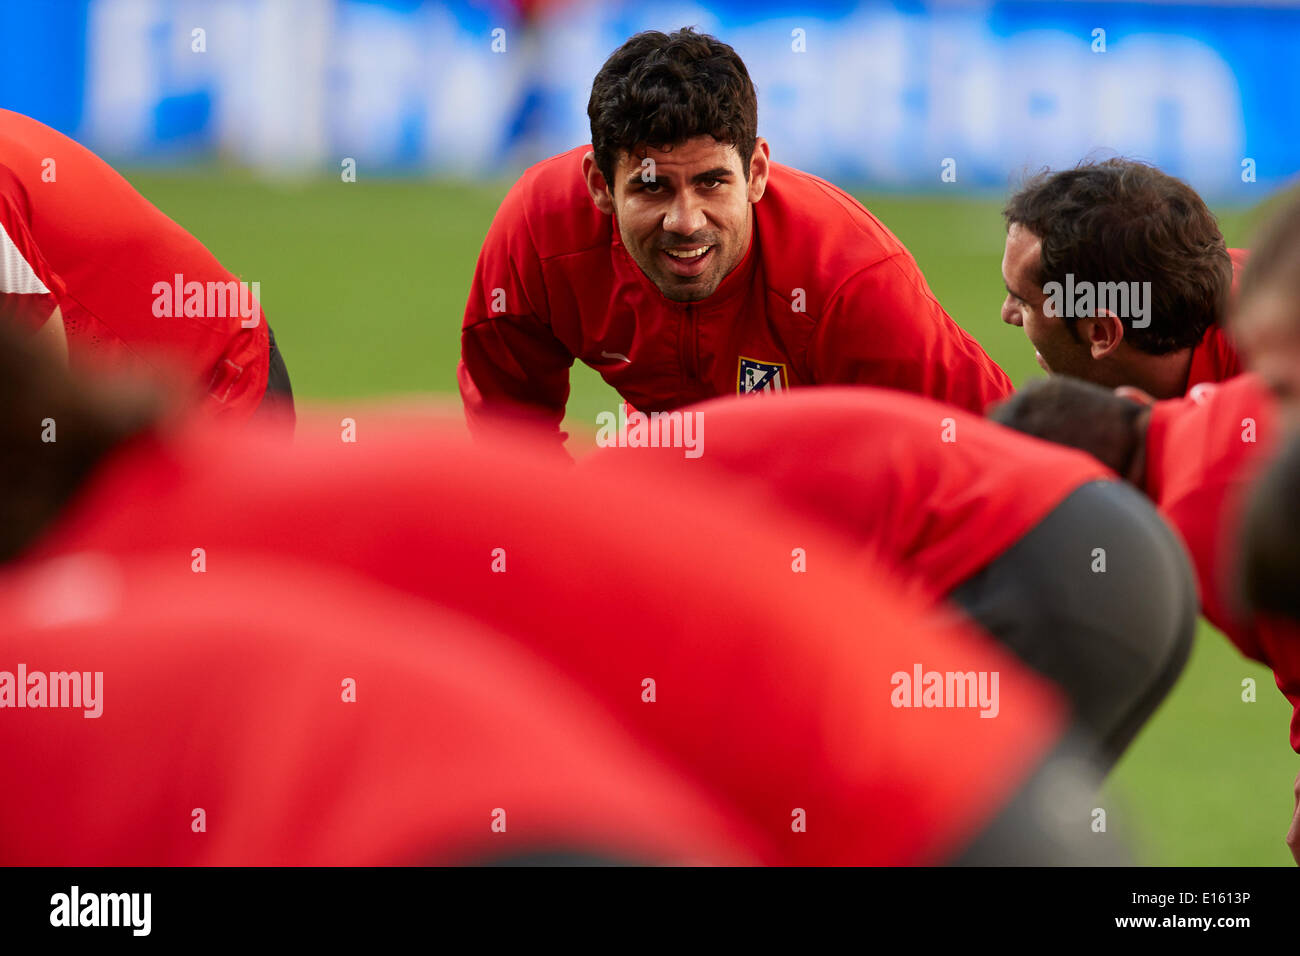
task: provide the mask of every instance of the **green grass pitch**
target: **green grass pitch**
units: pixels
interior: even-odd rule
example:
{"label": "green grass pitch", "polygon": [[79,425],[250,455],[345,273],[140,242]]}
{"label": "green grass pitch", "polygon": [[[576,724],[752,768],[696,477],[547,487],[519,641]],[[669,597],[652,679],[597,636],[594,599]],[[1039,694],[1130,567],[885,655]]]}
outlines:
{"label": "green grass pitch", "polygon": [[[183,173],[134,171],[128,177],[153,202],[197,236],[234,272],[261,285],[261,298],[287,362],[297,396],[307,400],[438,393],[455,403],[459,324],[478,249],[506,184],[398,180],[267,183],[231,171],[205,169]],[[1287,744],[1289,709],[1266,670],[1240,657],[1218,633],[1203,623],[1190,664],[1173,694],[1115,770],[1099,803],[1107,810],[1109,828],[1129,834],[1137,862],[1162,865],[1291,864],[1283,839],[1292,811],[1291,787],[1300,763]],[[943,305],[1019,383],[1040,374],[1022,332],[1000,323],[1002,230],[998,199],[860,195],[865,204],[910,247]],[[573,446],[591,440],[597,411],[616,407],[614,394],[592,370],[576,366],[568,425]],[[1218,210],[1229,245],[1246,245],[1259,211]],[[1257,681],[1257,702],[1242,702],[1242,681],[1249,676]]]}

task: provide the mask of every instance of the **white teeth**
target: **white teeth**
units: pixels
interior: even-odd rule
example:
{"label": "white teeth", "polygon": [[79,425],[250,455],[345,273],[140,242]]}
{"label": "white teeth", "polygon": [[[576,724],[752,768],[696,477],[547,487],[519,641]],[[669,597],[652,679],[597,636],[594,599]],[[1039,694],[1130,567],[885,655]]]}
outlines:
{"label": "white teeth", "polygon": [[669,249],[665,250],[668,254],[680,259],[699,257],[708,251],[711,247],[705,246],[693,251],[687,252]]}

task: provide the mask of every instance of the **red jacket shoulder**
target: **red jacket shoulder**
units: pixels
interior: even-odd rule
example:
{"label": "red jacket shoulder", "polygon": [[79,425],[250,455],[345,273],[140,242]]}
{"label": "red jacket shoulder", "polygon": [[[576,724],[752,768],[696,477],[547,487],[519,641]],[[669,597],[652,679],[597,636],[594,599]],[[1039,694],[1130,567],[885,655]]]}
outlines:
{"label": "red jacket shoulder", "polygon": [[[778,163],[773,163],[765,193],[755,206],[759,233],[764,245],[765,267],[785,272],[785,266],[794,266],[831,291],[855,273],[900,254],[905,255],[911,268],[915,267],[903,244],[873,215],[847,192],[816,176]],[[790,256],[789,249],[798,249],[800,256]]]}
{"label": "red jacket shoulder", "polygon": [[497,222],[511,229],[525,229],[539,258],[546,259],[584,250],[610,241],[612,237],[612,218],[600,213],[590,198],[582,172],[582,158],[591,147],[583,145],[541,161],[528,168],[510,189],[497,215]]}

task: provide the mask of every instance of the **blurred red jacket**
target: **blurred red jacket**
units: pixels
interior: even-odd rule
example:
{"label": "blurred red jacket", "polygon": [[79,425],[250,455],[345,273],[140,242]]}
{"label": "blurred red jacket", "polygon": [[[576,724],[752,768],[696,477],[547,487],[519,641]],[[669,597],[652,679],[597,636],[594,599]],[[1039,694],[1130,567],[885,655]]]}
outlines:
{"label": "blurred red jacket", "polygon": [[[854,571],[862,567],[836,540],[776,513],[756,522],[751,512],[690,484],[630,476],[615,489],[598,477],[548,465],[524,445],[470,445],[456,424],[354,413],[356,442],[342,442],[334,422],[302,421],[296,446],[286,449],[275,432],[224,433],[209,429],[144,435],[117,450],[26,560],[89,552],[125,559],[147,552],[168,556],[150,582],[157,594],[191,593],[196,580],[227,600],[242,620],[256,621],[280,600],[276,580],[251,589],[245,555],[255,552],[354,574],[469,618],[509,638],[598,702],[610,720],[736,814],[736,831],[753,833],[746,850],[767,863],[876,864],[947,860],[997,812],[1061,736],[1063,712],[1057,695],[1000,648],[937,609],[895,593],[883,568],[864,582]],[[895,676],[924,672],[1000,674],[997,720],[984,719],[974,706],[912,708],[895,704]],[[819,556],[802,574],[791,565],[796,546]],[[256,747],[256,736],[233,721],[229,731]],[[206,570],[193,570],[200,547]]]}
{"label": "blurred red jacket", "polygon": [[739,818],[633,739],[563,675],[481,625],[339,571],[248,554],[224,554],[219,584],[199,573],[180,578],[167,573],[175,555],[164,553],[114,558],[82,554],[42,562],[0,580],[0,626],[8,671],[81,673],[81,694],[94,682],[98,716],[86,719],[83,707],[6,709],[0,731],[9,785],[0,792],[0,862],[6,865],[327,865],[460,864],[575,856],[602,862],[743,864],[758,862]]}

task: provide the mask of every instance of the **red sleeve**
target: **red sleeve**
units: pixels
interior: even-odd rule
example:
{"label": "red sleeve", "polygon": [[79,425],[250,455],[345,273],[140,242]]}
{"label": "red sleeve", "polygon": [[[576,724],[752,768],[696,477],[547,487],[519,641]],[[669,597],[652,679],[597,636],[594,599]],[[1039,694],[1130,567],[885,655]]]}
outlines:
{"label": "red sleeve", "polygon": [[42,256],[27,226],[26,218],[12,199],[6,195],[0,195],[0,314],[7,320],[34,331],[42,326],[52,314],[64,292],[64,284]]}
{"label": "red sleeve", "polygon": [[1181,539],[1190,557],[1196,576],[1202,615],[1225,635],[1244,656],[1267,664],[1267,659],[1259,644],[1254,630],[1243,623],[1230,591],[1234,583],[1228,570],[1234,563],[1230,556],[1231,542],[1225,531],[1224,488],[1217,486],[1196,489],[1161,508],[1162,513]]}
{"label": "red sleeve", "polygon": [[540,259],[525,212],[525,193],[522,181],[511,188],[494,219],[481,251],[464,316],[458,382],[471,432],[481,433],[484,420],[496,413],[537,419],[563,441],[566,436],[559,432],[569,392],[569,370],[575,358],[553,333],[546,310],[546,299]]}
{"label": "red sleeve", "polygon": [[897,255],[855,274],[835,292],[809,348],[809,370],[815,384],[867,384],[923,395],[982,415],[986,407],[1014,391],[1009,378],[972,338],[951,319],[930,292],[915,265],[905,256]]}
{"label": "red sleeve", "polygon": [[256,310],[256,325],[249,327],[240,326],[230,337],[222,354],[206,377],[202,406],[205,412],[214,417],[236,422],[246,421],[258,410],[265,395],[269,379],[270,347],[268,324],[259,303]]}

